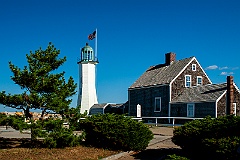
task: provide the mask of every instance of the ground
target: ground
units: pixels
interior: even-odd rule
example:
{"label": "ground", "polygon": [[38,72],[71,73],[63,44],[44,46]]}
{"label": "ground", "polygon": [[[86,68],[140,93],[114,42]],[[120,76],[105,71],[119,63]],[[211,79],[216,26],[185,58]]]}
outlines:
{"label": "ground", "polygon": [[117,152],[105,150],[101,149],[78,146],[79,147],[71,147],[63,149],[56,149],[36,148],[31,148],[33,149],[27,148],[18,148],[4,149],[0,149],[0,159],[3,160],[52,160],[56,159],[61,160],[94,160],[109,156],[117,153]]}
{"label": "ground", "polygon": [[[179,153],[182,150],[171,142],[171,138],[173,134],[173,128],[165,127],[154,127],[149,129],[154,133],[154,138],[149,144],[148,148],[141,152],[128,152],[117,154],[120,152],[100,149],[82,146],[74,147],[70,147],[62,149],[56,149],[36,148],[32,148],[28,144],[26,140],[29,135],[25,134],[21,134],[15,131],[7,132],[2,132],[0,136],[6,137],[5,138],[0,138],[0,159],[3,160],[47,160],[51,159],[52,160],[56,159],[61,160],[93,160],[100,159],[106,157],[110,160],[116,160],[116,159],[120,160],[143,159],[155,159],[161,157],[165,157],[169,154]],[[24,140],[24,146],[21,146],[21,140]],[[14,135],[18,135],[19,138],[13,138]],[[115,156],[119,154],[121,156]],[[109,158],[110,155],[113,158]],[[10,138],[6,138],[7,136]]]}

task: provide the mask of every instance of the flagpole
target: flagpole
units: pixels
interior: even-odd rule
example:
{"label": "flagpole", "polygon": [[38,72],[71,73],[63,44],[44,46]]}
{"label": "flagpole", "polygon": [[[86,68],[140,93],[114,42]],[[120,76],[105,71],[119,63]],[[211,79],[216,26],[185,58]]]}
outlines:
{"label": "flagpole", "polygon": [[96,30],[96,34],[95,38],[96,36],[95,41],[95,58],[97,58],[97,40],[98,36],[97,35],[98,31],[97,33],[97,27]]}

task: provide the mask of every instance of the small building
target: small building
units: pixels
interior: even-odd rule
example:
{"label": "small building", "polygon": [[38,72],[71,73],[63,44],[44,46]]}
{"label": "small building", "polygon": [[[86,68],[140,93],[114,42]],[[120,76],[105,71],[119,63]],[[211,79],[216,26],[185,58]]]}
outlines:
{"label": "small building", "polygon": [[172,52],[165,54],[165,63],[149,67],[128,89],[129,116],[137,116],[137,105],[141,105],[141,117],[191,117],[200,118],[205,117],[208,115],[215,117],[231,114],[240,115],[240,93],[238,88],[234,82],[232,76],[227,76],[227,83],[217,84],[213,84],[195,57],[191,57],[180,60],[176,60],[176,54]]}
{"label": "small building", "polygon": [[124,103],[120,104],[108,103],[104,103],[100,104],[95,104],[90,108],[89,115],[101,114],[108,113],[123,114],[127,113],[128,112],[124,109],[126,108]]}

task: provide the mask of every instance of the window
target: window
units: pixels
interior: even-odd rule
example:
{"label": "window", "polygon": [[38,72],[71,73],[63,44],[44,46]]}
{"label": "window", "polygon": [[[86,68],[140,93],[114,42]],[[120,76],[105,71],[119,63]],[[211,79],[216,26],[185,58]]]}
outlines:
{"label": "window", "polygon": [[196,71],[196,64],[192,64],[192,71]]}
{"label": "window", "polygon": [[234,104],[233,102],[233,113],[236,117],[236,107],[237,107],[235,102]]}
{"label": "window", "polygon": [[194,108],[195,108],[194,104],[187,104],[187,117],[194,117]]}
{"label": "window", "polygon": [[161,97],[155,97],[155,107],[154,111],[156,112],[160,112],[161,110]]}
{"label": "window", "polygon": [[191,87],[191,75],[185,75],[185,87]]}
{"label": "window", "polygon": [[197,85],[202,85],[202,76],[197,76]]}
{"label": "window", "polygon": [[83,60],[86,61],[87,59],[87,54],[83,54]]}
{"label": "window", "polygon": [[88,60],[90,60],[90,54],[88,52]]}

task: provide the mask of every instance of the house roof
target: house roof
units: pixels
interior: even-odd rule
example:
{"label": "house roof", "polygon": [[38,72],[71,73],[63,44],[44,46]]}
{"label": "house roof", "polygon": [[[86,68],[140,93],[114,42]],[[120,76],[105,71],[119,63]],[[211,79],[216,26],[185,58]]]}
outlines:
{"label": "house roof", "polygon": [[227,83],[224,83],[220,84],[212,84],[201,86],[197,86],[186,88],[184,90],[181,94],[173,99],[172,99],[171,103],[179,103],[196,102],[211,102],[215,101],[222,95],[226,92],[227,88]]}
{"label": "house roof", "polygon": [[182,71],[184,67],[192,61],[194,57],[190,57],[185,59],[173,61],[170,65],[165,64],[161,64],[154,66],[152,66],[145,71],[129,88],[130,89],[144,87],[157,85],[168,84]]}
{"label": "house roof", "polygon": [[119,104],[109,103],[103,103],[99,104],[95,104],[90,108],[104,108],[108,106],[115,107],[117,108],[122,106],[125,104],[123,103]]}
{"label": "house roof", "polygon": [[90,108],[104,108],[109,104],[107,103],[104,103],[100,104],[95,104]]}

